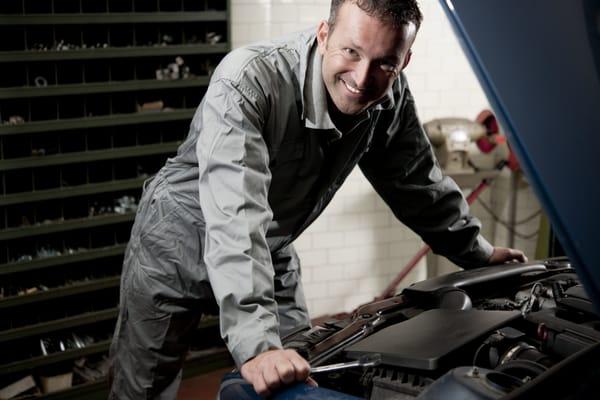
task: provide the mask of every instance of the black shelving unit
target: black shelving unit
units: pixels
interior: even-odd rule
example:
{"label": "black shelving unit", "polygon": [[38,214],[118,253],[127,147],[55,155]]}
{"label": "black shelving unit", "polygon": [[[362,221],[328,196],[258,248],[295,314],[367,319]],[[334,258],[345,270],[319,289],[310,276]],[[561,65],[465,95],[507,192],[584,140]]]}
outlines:
{"label": "black shelving unit", "polygon": [[[190,120],[206,89],[214,67],[230,48],[230,1],[216,0],[1,0],[0,5],[0,191],[0,369],[0,389],[31,374],[41,389],[40,379],[72,372],[75,363],[96,362],[106,357],[117,314],[120,270],[143,181],[155,173],[174,152],[187,134]],[[188,376],[232,363],[220,340],[216,319],[201,322],[197,339],[183,373]],[[35,395],[45,399],[106,398],[106,379],[87,381],[74,373],[72,387]],[[84,344],[73,342],[72,335],[86,339]]]}

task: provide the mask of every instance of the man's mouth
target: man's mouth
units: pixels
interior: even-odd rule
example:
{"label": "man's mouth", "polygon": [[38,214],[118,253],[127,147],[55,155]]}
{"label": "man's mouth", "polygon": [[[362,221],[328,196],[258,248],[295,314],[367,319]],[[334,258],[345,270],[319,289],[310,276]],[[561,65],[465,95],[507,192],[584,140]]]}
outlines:
{"label": "man's mouth", "polygon": [[365,90],[366,89],[359,89],[351,85],[343,79],[340,79],[341,81],[349,92],[350,92],[357,95],[364,94]]}

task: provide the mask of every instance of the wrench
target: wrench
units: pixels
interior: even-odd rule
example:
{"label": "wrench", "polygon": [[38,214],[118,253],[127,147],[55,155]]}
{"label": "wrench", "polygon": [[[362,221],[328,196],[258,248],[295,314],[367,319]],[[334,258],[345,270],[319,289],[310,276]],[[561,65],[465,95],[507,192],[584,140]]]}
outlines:
{"label": "wrench", "polygon": [[317,373],[337,370],[356,367],[370,367],[375,366],[381,363],[381,355],[377,353],[373,354],[367,354],[362,356],[357,360],[348,362],[338,363],[327,365],[320,366],[311,368],[311,373]]}

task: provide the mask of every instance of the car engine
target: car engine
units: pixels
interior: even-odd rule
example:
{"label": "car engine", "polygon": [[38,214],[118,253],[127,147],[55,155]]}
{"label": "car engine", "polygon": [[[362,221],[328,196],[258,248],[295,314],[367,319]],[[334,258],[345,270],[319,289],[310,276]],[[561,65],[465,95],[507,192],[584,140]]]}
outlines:
{"label": "car engine", "polygon": [[[284,339],[285,347],[297,349],[314,366],[372,358],[380,360],[377,366],[336,370],[314,375],[320,386],[366,399],[430,399],[449,398],[472,399],[496,399],[521,390],[532,381],[551,380],[558,374],[573,373],[572,360],[600,343],[600,320],[568,259],[558,258],[539,262],[494,266],[457,272],[416,283],[392,298],[363,305],[347,317],[327,320],[306,331],[296,332]],[[595,374],[600,371],[596,361]]]}

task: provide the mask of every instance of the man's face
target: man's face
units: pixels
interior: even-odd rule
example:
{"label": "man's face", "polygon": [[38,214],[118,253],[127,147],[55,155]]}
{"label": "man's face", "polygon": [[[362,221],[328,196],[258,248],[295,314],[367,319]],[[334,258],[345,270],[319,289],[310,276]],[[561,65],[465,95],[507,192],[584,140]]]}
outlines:
{"label": "man's face", "polygon": [[328,23],[323,20],[319,26],[317,36],[319,51],[323,57],[322,74],[330,99],[339,112],[348,115],[356,115],[364,111],[383,97],[410,59],[410,48],[416,36],[416,26],[411,23],[395,29],[389,24],[367,14],[351,1],[345,1],[338,10],[334,30],[330,31]]}

